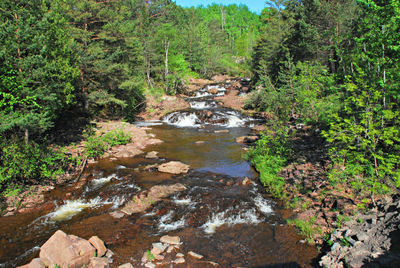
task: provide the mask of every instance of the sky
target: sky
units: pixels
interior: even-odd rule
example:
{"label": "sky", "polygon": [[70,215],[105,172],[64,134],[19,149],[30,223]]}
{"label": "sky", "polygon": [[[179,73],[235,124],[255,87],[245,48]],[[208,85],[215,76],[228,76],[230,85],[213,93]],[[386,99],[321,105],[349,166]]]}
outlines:
{"label": "sky", "polygon": [[250,10],[257,13],[258,14],[260,14],[262,10],[265,6],[265,0],[246,0],[248,1],[240,0],[175,0],[176,4],[185,7],[199,6],[200,5],[206,6],[213,3],[228,5],[231,4],[244,4],[248,6]]}

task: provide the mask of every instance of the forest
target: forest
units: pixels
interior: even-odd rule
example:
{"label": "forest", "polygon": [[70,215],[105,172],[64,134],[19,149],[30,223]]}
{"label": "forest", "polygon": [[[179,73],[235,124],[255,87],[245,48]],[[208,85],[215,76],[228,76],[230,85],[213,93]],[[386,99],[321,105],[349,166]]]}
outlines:
{"label": "forest", "polygon": [[249,155],[260,174],[261,180],[275,196],[282,197],[284,184],[277,174],[291,156],[290,135],[285,126],[292,124],[310,124],[325,141],[331,162],[328,178],[333,183],[344,183],[359,193],[371,195],[396,191],[400,185],[399,87],[400,83],[400,5],[398,0],[279,0],[267,1],[267,6],[259,16],[243,5],[211,5],[206,7],[184,8],[169,0],[97,0],[9,1],[1,0],[0,5],[0,183],[2,191],[15,184],[36,182],[59,174],[72,160],[63,150],[54,150],[51,145],[57,137],[57,131],[66,119],[74,121],[97,118],[120,118],[134,122],[136,113],[145,106],[145,96],[160,93],[174,95],[181,93],[188,78],[225,74],[252,77],[252,97],[246,108],[266,112],[271,116],[270,128]]}

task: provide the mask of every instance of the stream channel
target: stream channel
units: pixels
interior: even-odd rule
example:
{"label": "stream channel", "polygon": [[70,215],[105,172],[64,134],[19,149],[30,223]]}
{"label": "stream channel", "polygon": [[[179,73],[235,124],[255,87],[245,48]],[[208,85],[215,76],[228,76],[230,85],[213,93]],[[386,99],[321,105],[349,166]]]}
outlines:
{"label": "stream channel", "polygon": [[[287,225],[283,215],[291,214],[268,195],[258,181],[258,175],[243,157],[243,146],[235,142],[237,137],[249,135],[254,124],[261,123],[235,111],[220,107],[213,97],[225,95],[226,90],[223,86],[216,85],[206,87],[187,99],[192,108],[167,115],[163,121],[137,122],[137,125],[151,128],[150,132],[163,141],[163,144],[146,148],[147,152],[155,150],[159,152],[159,159],[147,159],[143,156],[112,161],[106,158],[88,166],[82,175],[86,183],[77,189],[75,182],[55,189],[46,196],[48,207],[36,212],[0,218],[0,267],[13,267],[27,263],[39,254],[40,246],[58,229],[87,239],[94,235],[100,237],[114,253],[112,268],[129,261],[136,267],[141,267],[141,258],[146,250],[163,235],[178,235],[181,239],[183,252],[193,251],[204,256],[206,260],[217,262],[223,267],[312,267],[318,254],[314,247],[300,243],[301,238],[292,227]],[[119,218],[112,217],[110,213],[119,209],[139,192],[155,185],[166,185],[180,182],[186,186],[187,190],[175,194],[155,204],[145,212]],[[154,164],[162,163],[168,160],[181,161],[191,166],[189,173],[184,175],[173,175],[159,172],[154,169],[147,170],[142,167]],[[243,185],[242,181],[247,177],[254,182],[249,185]],[[189,262],[178,267],[195,267]],[[213,95],[207,92],[213,88],[219,92]]]}

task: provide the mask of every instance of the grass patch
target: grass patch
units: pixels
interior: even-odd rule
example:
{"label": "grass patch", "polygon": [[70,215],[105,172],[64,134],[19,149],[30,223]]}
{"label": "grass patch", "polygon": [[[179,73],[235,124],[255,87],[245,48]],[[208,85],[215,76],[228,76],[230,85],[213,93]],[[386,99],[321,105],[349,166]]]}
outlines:
{"label": "grass patch", "polygon": [[308,242],[308,243],[312,243],[314,238],[315,234],[320,232],[318,228],[316,228],[313,226],[315,222],[316,218],[315,215],[308,220],[309,221],[297,219],[291,220],[287,220],[287,223],[295,226],[299,231],[301,235],[305,236]]}

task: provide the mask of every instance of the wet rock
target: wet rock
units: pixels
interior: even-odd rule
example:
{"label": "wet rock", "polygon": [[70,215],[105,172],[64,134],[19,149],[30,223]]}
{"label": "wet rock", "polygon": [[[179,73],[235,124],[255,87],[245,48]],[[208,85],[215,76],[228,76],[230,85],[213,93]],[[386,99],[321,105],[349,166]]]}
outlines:
{"label": "wet rock", "polygon": [[93,257],[90,260],[89,268],[107,268],[109,267],[109,263],[107,258]]}
{"label": "wet rock", "polygon": [[119,219],[125,216],[125,214],[121,212],[117,211],[115,211],[113,212],[108,213],[114,218],[117,219]]}
{"label": "wet rock", "polygon": [[165,163],[158,166],[158,171],[166,173],[177,174],[185,174],[189,171],[190,167],[190,166],[180,162],[176,161],[170,161],[172,162]]}
{"label": "wet rock", "polygon": [[146,263],[150,260],[148,260],[148,256],[147,252],[144,252],[144,253],[141,260],[142,263]]}
{"label": "wet rock", "polygon": [[212,88],[208,90],[207,91],[207,92],[214,95],[218,94],[218,89],[216,88]]}
{"label": "wet rock", "polygon": [[182,264],[186,262],[184,258],[179,258],[173,261],[175,262],[173,263],[178,264]]}
{"label": "wet rock", "polygon": [[259,134],[260,134],[266,130],[266,126],[264,125],[257,125],[259,126],[255,126],[251,129],[254,133]]}
{"label": "wet rock", "polygon": [[167,249],[168,245],[161,243],[154,243],[152,244],[153,248],[158,248],[160,252],[161,253],[165,251]]}
{"label": "wet rock", "polygon": [[133,268],[135,267],[131,264],[129,263],[124,264],[117,267],[119,268]]}
{"label": "wet rock", "polygon": [[147,153],[145,157],[149,159],[157,159],[158,157],[158,152],[154,151]]}
{"label": "wet rock", "polygon": [[199,260],[204,258],[205,257],[192,251],[189,251],[188,254],[188,256],[190,256],[194,258]]}
{"label": "wet rock", "polygon": [[242,181],[242,185],[244,185],[244,186],[252,184],[252,181],[247,177],[243,179],[245,180]]}
{"label": "wet rock", "polygon": [[176,258],[183,258],[184,256],[184,254],[182,253],[177,253],[176,256]]}
{"label": "wet rock", "polygon": [[153,247],[151,251],[152,255],[158,260],[160,260],[165,259],[161,256],[159,255],[164,252],[159,248],[157,247]]}
{"label": "wet rock", "polygon": [[89,264],[90,258],[94,256],[95,252],[95,249],[88,241],[73,235],[68,235],[62,231],[58,229],[53,235],[41,248],[40,255],[39,253],[40,258],[45,265],[49,267],[53,267],[58,264],[61,267],[68,267],[72,268],[79,267]]}
{"label": "wet rock", "polygon": [[111,259],[114,254],[114,252],[109,249],[108,249],[105,255],[105,257],[107,257],[110,261],[111,263],[112,261],[112,259]]}
{"label": "wet rock", "polygon": [[30,262],[30,263],[23,266],[18,267],[20,268],[44,268],[46,267],[44,263],[42,262],[40,258],[36,258],[34,259]]}
{"label": "wet rock", "polygon": [[238,137],[236,140],[237,143],[246,144],[251,144],[257,141],[260,138],[257,136],[241,136],[243,137]]}
{"label": "wet rock", "polygon": [[206,143],[203,141],[199,141],[195,142],[196,145],[200,145]]}
{"label": "wet rock", "polygon": [[97,255],[98,257],[102,257],[106,254],[107,250],[105,246],[103,241],[97,236],[92,236],[88,241],[94,246],[97,251]]}
{"label": "wet rock", "polygon": [[167,249],[167,253],[171,253],[175,248],[174,246],[169,246]]}
{"label": "wet rock", "polygon": [[172,245],[179,245],[180,243],[180,237],[176,236],[171,236],[165,235],[160,238],[160,242]]}
{"label": "wet rock", "polygon": [[157,266],[155,264],[151,263],[146,263],[145,266],[147,268],[154,268]]}
{"label": "wet rock", "polygon": [[136,213],[142,212],[151,207],[154,203],[159,202],[163,198],[175,193],[186,190],[186,188],[184,185],[177,183],[179,184],[167,185],[162,185],[154,186],[148,191],[144,191],[135,196],[132,200],[127,203],[121,211],[126,214],[130,215]]}
{"label": "wet rock", "polygon": [[227,130],[217,130],[213,132],[215,133],[229,133],[229,130],[225,129]]}

